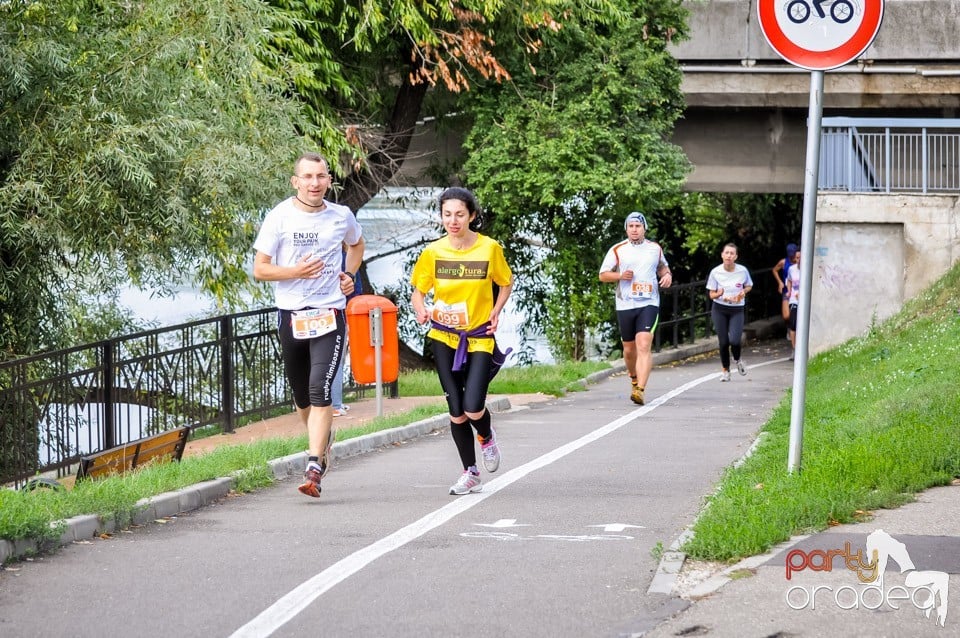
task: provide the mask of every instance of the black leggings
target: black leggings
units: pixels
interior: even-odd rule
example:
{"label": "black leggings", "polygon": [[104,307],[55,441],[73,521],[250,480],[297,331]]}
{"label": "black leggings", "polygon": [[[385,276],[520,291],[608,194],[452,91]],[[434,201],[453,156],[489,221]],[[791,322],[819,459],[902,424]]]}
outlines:
{"label": "black leggings", "polygon": [[741,344],[745,313],[743,306],[730,306],[719,304],[715,302],[712,307],[712,319],[718,338],[722,368],[730,370],[730,355],[732,350],[733,359],[739,362],[741,355]]}
{"label": "black leggings", "polygon": [[[466,361],[460,371],[453,372],[452,367],[455,353],[454,349],[441,342],[433,340],[431,347],[436,362],[439,379],[447,400],[449,413],[451,417],[450,428],[451,434],[457,448],[463,469],[476,468],[476,454],[474,438],[474,431],[486,440],[491,434],[491,421],[489,413],[485,407],[487,392],[491,377],[492,354],[483,352],[468,353]],[[462,416],[466,412],[475,413],[482,412],[482,416],[476,420],[470,419],[462,423],[455,423],[452,419]]]}
{"label": "black leggings", "polygon": [[345,318],[343,310],[336,310],[336,329],[329,333],[309,339],[295,339],[292,332],[291,312],[287,310],[280,310],[278,332],[285,374],[292,390],[296,408],[303,409],[311,406],[324,407],[332,405],[332,384],[345,349]]}
{"label": "black leggings", "polygon": [[456,350],[443,343],[432,339],[431,347],[436,363],[439,380],[447,402],[450,416],[454,418],[462,416],[465,412],[478,413],[484,411],[489,383],[492,360],[492,354],[483,352],[469,352],[461,370],[454,372],[452,366]]}

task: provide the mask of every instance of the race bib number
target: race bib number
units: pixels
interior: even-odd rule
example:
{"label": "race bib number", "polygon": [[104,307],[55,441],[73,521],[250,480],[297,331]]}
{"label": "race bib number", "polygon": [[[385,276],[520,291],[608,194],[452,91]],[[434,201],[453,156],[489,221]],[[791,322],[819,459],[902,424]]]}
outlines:
{"label": "race bib number", "polygon": [[291,312],[293,335],[295,339],[309,339],[329,333],[336,329],[336,317],[334,309],[310,309],[306,310],[296,311]]}
{"label": "race bib number", "polygon": [[440,302],[436,302],[430,312],[430,318],[437,323],[452,328],[465,327],[469,325],[469,319],[466,306],[466,302],[461,302],[453,304],[447,304]]}
{"label": "race bib number", "polygon": [[648,299],[653,297],[653,284],[650,282],[632,282],[631,287],[631,297],[638,299]]}

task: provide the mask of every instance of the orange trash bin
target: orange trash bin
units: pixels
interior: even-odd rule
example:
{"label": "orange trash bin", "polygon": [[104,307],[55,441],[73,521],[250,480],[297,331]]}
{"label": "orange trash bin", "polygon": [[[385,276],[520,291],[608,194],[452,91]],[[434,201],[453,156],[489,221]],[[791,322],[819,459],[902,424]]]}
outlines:
{"label": "orange trash bin", "polygon": [[346,313],[349,335],[349,343],[351,370],[353,377],[358,384],[371,384],[376,382],[376,352],[373,339],[370,311],[376,308],[380,308],[382,325],[381,368],[381,383],[391,383],[397,380],[399,372],[399,357],[397,315],[397,306],[387,298],[378,295],[362,294],[350,299],[347,304]]}

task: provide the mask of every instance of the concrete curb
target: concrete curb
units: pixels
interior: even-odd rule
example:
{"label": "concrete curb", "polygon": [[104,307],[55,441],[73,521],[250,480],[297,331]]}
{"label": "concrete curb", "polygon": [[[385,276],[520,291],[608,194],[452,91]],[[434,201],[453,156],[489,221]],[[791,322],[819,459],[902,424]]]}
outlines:
{"label": "concrete curb", "polygon": [[[716,592],[732,579],[731,574],[742,569],[751,569],[765,562],[783,548],[806,537],[796,537],[787,542],[771,549],[770,553],[760,556],[747,557],[738,563],[708,578],[689,591],[679,592],[676,585],[687,557],[687,555],[679,549],[694,536],[692,529],[703,512],[709,505],[709,500],[696,518],[671,545],[668,552],[664,552],[653,579],[648,589],[648,593],[656,593],[678,595],[686,599],[700,598]],[[733,463],[733,467],[739,467],[751,456],[765,436],[766,432],[760,432],[745,453]]]}
{"label": "concrete curb", "polygon": [[686,554],[680,551],[680,547],[693,536],[692,531],[688,528],[672,543],[668,550],[662,554],[660,562],[648,589],[648,593],[675,594],[676,582],[686,559]]}
{"label": "concrete curb", "polygon": [[653,362],[655,366],[678,361],[695,356],[719,350],[718,341],[714,336],[707,339],[700,339],[688,344],[683,345],[679,347],[661,351],[653,354]]}
{"label": "concrete curb", "polygon": [[726,568],[703,581],[688,591],[675,593],[688,600],[694,600],[714,594],[734,579],[734,574],[743,570],[753,570],[771,560],[780,552],[809,537],[810,535],[793,536],[788,540],[773,547],[766,553],[745,558],[733,565]]}

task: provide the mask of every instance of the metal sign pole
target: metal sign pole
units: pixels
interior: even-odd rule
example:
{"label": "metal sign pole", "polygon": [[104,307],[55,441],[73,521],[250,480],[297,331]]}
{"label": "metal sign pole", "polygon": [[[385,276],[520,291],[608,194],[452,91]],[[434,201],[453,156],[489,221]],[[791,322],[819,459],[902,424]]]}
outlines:
{"label": "metal sign pole", "polygon": [[376,307],[369,310],[370,326],[371,333],[370,335],[371,343],[374,347],[375,357],[375,374],[377,417],[383,416],[383,393],[382,388],[383,384],[382,363],[383,330],[382,319],[382,308]]}
{"label": "metal sign pole", "polygon": [[[829,18],[820,6],[823,2],[819,0],[812,1],[818,15],[811,15],[811,3],[776,0],[757,0],[757,17],[764,37],[771,48],[788,63],[811,70],[811,80],[801,245],[800,289],[798,309],[788,466],[788,473],[799,468],[801,456],[808,353],[817,197],[824,84],[824,71],[844,66],[863,54],[872,43],[880,27],[884,11],[884,0],[863,0],[855,5],[847,1],[834,3]],[[837,8],[849,10],[841,15],[833,12]]]}
{"label": "metal sign pole", "polygon": [[811,72],[805,176],[801,245],[800,283],[793,385],[788,464],[788,472],[792,473],[800,467],[801,461],[808,353],[815,231],[818,186],[824,79],[824,70]]}

